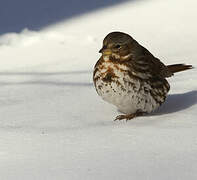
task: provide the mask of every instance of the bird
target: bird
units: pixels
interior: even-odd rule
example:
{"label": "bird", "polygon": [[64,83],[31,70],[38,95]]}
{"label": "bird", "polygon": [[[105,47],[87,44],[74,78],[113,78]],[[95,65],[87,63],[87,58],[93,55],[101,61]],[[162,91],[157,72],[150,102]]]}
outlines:
{"label": "bird", "polygon": [[175,73],[193,68],[193,65],[179,64],[165,65],[159,59],[149,52],[146,48],[141,45],[132,37],[127,33],[115,31],[116,32],[111,32],[104,38],[102,47],[99,53],[103,54],[96,63],[94,67],[93,74],[93,79],[94,85],[98,95],[102,97],[102,99],[116,106],[117,108],[122,114],[117,116],[114,120],[129,120],[139,116],[143,116],[156,110],[166,99],[168,93],[170,89],[170,86],[166,78],[172,77]]}

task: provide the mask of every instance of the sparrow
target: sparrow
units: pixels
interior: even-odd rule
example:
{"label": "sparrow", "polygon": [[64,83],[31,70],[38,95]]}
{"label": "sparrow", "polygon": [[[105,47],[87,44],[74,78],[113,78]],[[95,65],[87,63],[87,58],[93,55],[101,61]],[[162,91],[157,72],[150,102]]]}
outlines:
{"label": "sparrow", "polygon": [[141,45],[133,38],[129,35],[125,33],[121,32],[111,32],[105,37],[103,41],[103,45],[99,53],[103,54],[97,62],[94,68],[93,77],[94,85],[98,94],[104,100],[116,106],[120,112],[124,113],[116,117],[115,120],[122,120],[124,119],[129,120],[135,117],[144,115],[152,112],[156,110],[165,100],[168,93],[170,89],[170,86],[166,78],[172,77],[175,73],[193,68],[192,65],[178,64],[166,65],[153,55],[145,48]]}

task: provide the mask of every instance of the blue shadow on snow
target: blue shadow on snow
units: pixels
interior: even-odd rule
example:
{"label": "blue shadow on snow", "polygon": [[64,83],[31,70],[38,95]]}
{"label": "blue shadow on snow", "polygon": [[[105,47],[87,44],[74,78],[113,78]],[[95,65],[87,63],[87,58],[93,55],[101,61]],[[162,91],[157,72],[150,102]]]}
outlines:
{"label": "blue shadow on snow", "polygon": [[[19,32],[25,28],[32,30],[38,30],[48,25],[76,16],[96,10],[100,8],[111,6],[122,3],[129,0],[85,0],[84,1],[78,0],[2,0],[0,7],[0,35],[5,33],[12,32]],[[130,0],[131,1],[137,1],[135,0]]]}

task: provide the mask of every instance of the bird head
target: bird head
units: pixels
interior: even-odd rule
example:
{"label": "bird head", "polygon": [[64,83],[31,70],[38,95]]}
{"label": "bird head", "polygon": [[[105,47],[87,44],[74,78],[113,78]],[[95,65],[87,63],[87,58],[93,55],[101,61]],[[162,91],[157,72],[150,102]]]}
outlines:
{"label": "bird head", "polygon": [[102,53],[103,58],[112,56],[112,57],[121,61],[126,60],[131,54],[132,56],[132,50],[133,46],[136,42],[131,36],[125,33],[121,32],[111,32],[104,38],[103,43],[102,49],[98,52],[101,53]]}

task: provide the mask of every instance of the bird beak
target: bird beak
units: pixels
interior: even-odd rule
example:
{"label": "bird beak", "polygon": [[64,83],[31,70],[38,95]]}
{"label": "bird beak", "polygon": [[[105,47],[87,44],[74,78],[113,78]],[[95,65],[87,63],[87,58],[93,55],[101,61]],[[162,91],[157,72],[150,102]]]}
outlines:
{"label": "bird beak", "polygon": [[110,49],[107,49],[104,45],[101,50],[100,48],[99,54],[100,53],[102,53],[104,55],[111,55],[112,53]]}

